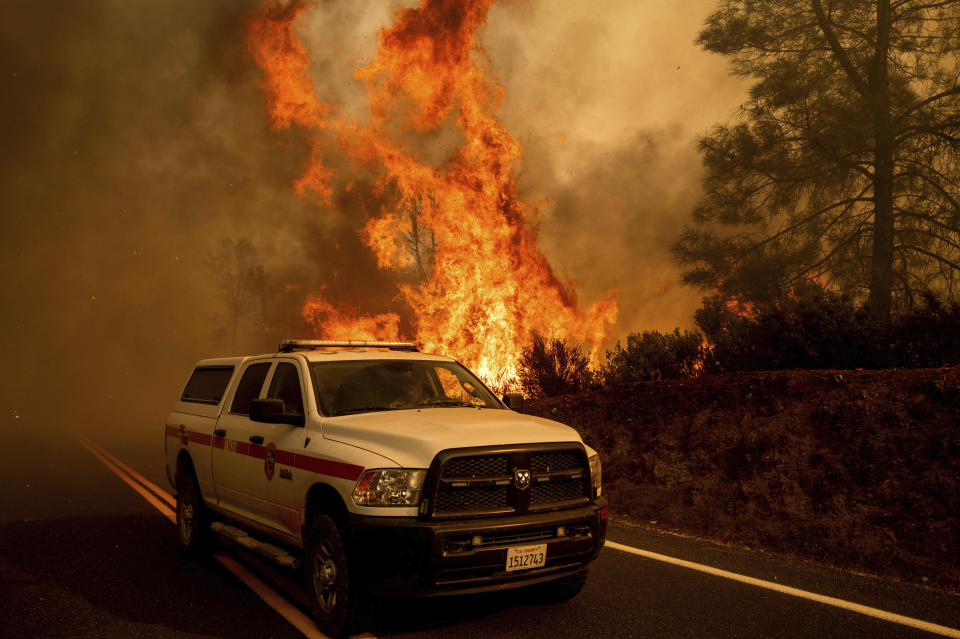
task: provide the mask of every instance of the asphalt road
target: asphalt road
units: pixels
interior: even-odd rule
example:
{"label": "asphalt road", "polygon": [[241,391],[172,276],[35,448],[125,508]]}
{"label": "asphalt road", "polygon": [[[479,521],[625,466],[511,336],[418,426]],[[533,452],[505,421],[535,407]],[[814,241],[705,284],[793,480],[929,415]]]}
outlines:
{"label": "asphalt road", "polygon": [[[6,432],[7,456],[0,469],[4,491],[0,509],[0,637],[304,637],[303,633],[217,560],[188,560],[177,550],[174,525],[75,439],[22,424]],[[717,575],[607,547],[593,568],[586,589],[570,603],[543,605],[527,592],[424,600],[377,600],[366,628],[376,637],[724,637],[866,637],[937,637],[935,633]],[[608,538],[620,544],[774,584],[778,584],[950,628],[960,630],[960,597],[836,571],[749,550],[723,547],[613,523]],[[154,443],[92,434],[105,449],[169,493],[163,473],[159,429]],[[246,557],[228,549],[228,553],[297,609],[296,598],[281,589],[284,576],[250,563]]]}

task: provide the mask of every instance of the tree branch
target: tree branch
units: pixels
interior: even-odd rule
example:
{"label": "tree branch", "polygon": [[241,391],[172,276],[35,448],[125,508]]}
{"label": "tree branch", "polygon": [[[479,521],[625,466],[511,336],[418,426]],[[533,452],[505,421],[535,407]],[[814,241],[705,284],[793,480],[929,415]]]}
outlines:
{"label": "tree branch", "polygon": [[927,256],[941,263],[949,266],[956,271],[960,271],[960,265],[940,255],[936,254],[921,247],[907,244],[899,244],[894,247],[897,249],[904,249],[913,251]]}
{"label": "tree branch", "polygon": [[867,82],[860,76],[833,30],[820,0],[812,0],[812,6],[816,15],[818,24],[835,57],[860,95],[866,99],[868,90]]}

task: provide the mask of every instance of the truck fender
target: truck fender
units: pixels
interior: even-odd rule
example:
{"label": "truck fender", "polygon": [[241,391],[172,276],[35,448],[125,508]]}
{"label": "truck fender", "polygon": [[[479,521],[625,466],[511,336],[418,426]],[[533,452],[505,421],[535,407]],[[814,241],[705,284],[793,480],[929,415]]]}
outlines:
{"label": "truck fender", "polygon": [[317,514],[328,514],[336,523],[345,537],[349,535],[348,511],[338,491],[332,486],[325,483],[319,482],[312,485],[309,489],[305,499],[301,524],[301,537],[306,545],[311,523]]}
{"label": "truck fender", "polygon": [[183,473],[188,473],[192,475],[195,482],[197,478],[192,458],[186,449],[181,449],[178,454],[177,458],[175,479],[176,475]]}

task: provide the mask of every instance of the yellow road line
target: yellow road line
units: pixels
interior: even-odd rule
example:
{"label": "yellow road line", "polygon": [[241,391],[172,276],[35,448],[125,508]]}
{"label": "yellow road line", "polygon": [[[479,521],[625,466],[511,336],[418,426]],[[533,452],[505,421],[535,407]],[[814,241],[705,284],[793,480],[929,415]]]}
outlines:
{"label": "yellow road line", "polygon": [[137,492],[169,520],[176,525],[176,516],[174,511],[150,492],[113,463],[84,440],[80,439],[80,443],[84,446],[106,466],[110,470]]}
{"label": "yellow road line", "polygon": [[153,492],[170,506],[171,508],[175,508],[175,498],[128,466],[97,444],[85,438],[80,439],[86,445],[91,446],[105,456],[117,466]]}
{"label": "yellow road line", "polygon": [[263,601],[286,619],[305,636],[312,639],[327,639],[327,636],[320,631],[312,620],[288,601],[249,571],[232,557],[222,553],[217,553],[213,557],[256,593]]}
{"label": "yellow road line", "polygon": [[[269,586],[254,575],[233,558],[223,553],[215,553],[214,558],[255,593],[269,606],[307,637],[311,639],[330,639],[322,633],[312,620]],[[129,485],[172,522],[176,525],[176,514],[163,501],[175,507],[175,498],[117,459],[97,444],[79,436],[78,441],[94,454],[104,465]],[[361,635],[355,635],[353,639],[376,639],[373,635],[365,633]],[[146,490],[144,486],[149,487],[156,495]]]}
{"label": "yellow road line", "polygon": [[836,607],[857,613],[948,637],[960,639],[960,630],[955,629],[851,602],[810,592],[704,565],[613,542],[608,540],[604,545],[617,550],[721,577]]}

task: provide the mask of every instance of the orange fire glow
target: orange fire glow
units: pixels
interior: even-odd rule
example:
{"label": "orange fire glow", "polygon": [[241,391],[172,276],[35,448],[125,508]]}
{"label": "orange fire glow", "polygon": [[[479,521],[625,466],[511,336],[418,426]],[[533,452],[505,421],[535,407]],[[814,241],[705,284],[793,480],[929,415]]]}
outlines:
{"label": "orange fire glow", "polygon": [[[489,79],[470,56],[477,53],[476,30],[484,25],[492,0],[424,0],[420,7],[397,12],[394,25],[379,32],[380,47],[374,59],[354,74],[367,88],[371,117],[368,125],[350,121],[338,108],[317,100],[307,68],[308,53],[291,26],[304,5],[275,6],[251,20],[247,38],[263,73],[271,125],[278,129],[298,125],[309,137],[313,150],[311,162],[295,186],[300,194],[312,189],[327,203],[333,172],[323,165],[322,158],[336,144],[342,153],[371,168],[377,178],[376,189],[397,192],[361,230],[364,241],[376,254],[380,268],[403,272],[414,262],[405,240],[413,233],[410,211],[416,210],[418,228],[431,234],[432,269],[416,284],[399,284],[400,298],[412,310],[415,339],[426,351],[454,355],[498,388],[510,384],[521,348],[529,343],[533,332],[583,343],[595,363],[607,330],[617,317],[616,292],[582,310],[576,300],[573,282],[560,281],[539,249],[532,225],[536,210],[519,198],[514,173],[523,156],[521,146],[494,114],[502,100],[503,88]],[[347,315],[321,296],[310,297],[302,313],[322,337],[398,339],[399,317],[393,313],[371,317]],[[462,135],[463,143],[443,166],[428,166],[386,133],[400,125],[422,132],[436,129],[454,122]]]}

